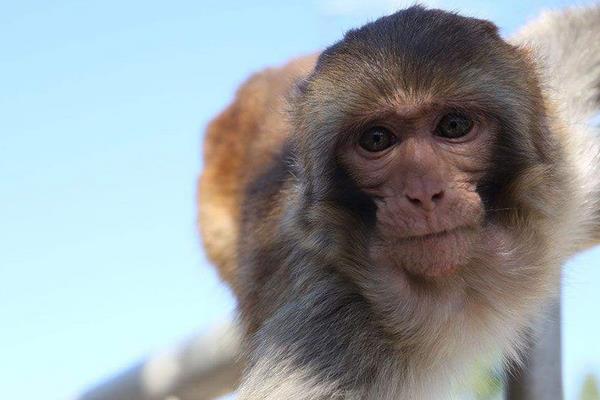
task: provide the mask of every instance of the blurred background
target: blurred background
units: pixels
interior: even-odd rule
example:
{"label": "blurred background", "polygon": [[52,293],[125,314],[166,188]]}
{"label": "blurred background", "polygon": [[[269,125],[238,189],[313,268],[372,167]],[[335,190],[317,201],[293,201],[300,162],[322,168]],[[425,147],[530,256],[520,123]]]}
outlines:
{"label": "blurred background", "polygon": [[[410,4],[404,1],[388,0],[318,0],[302,2],[262,1],[113,1],[24,0],[16,2],[0,1],[0,384],[2,399],[67,399],[149,355],[179,342],[232,317],[235,305],[230,291],[219,281],[205,259],[196,230],[195,182],[200,169],[204,125],[231,100],[237,86],[252,72],[322,48],[339,39],[346,30]],[[593,250],[572,260],[566,269],[563,297],[563,356],[566,399],[598,399],[593,376],[600,376],[600,250]],[[507,36],[542,10],[576,4],[567,0],[482,2],[441,0],[422,3],[494,20]]]}

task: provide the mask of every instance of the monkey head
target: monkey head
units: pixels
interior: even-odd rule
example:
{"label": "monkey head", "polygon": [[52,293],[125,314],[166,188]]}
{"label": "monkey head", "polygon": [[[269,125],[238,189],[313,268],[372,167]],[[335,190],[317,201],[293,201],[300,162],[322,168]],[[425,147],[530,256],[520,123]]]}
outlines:
{"label": "monkey head", "polygon": [[[297,149],[298,176],[305,204],[303,216],[323,227],[322,236],[348,241],[346,248],[362,254],[347,258],[363,260],[361,266],[347,267],[364,281],[372,279],[441,285],[453,282],[464,288],[474,279],[488,280],[505,278],[515,285],[529,267],[524,264],[537,262],[536,245],[546,241],[545,216],[553,212],[553,221],[560,221],[560,204],[566,204],[565,193],[552,189],[565,187],[562,156],[556,135],[552,133],[536,72],[526,52],[502,40],[491,22],[414,6],[347,33],[344,39],[322,53],[312,74],[301,83],[293,104],[294,143]],[[509,262],[513,253],[518,261]]]}

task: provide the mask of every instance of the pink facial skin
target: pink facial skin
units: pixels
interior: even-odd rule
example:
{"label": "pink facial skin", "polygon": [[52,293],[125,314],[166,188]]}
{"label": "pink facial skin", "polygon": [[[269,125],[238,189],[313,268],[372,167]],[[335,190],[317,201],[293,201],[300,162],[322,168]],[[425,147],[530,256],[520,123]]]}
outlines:
{"label": "pink facial skin", "polygon": [[475,115],[467,115],[473,124],[466,134],[456,138],[443,137],[438,132],[438,123],[448,112],[438,107],[425,107],[421,106],[388,116],[373,123],[367,130],[381,128],[393,135],[392,145],[380,151],[369,151],[362,147],[358,140],[350,141],[341,147],[340,159],[363,191],[372,196],[377,206],[377,235],[372,244],[371,255],[373,259],[422,278],[439,278],[455,272],[468,261],[468,256],[479,237],[478,232],[482,228],[484,208],[476,187],[487,167],[492,140],[495,132],[493,123]]}

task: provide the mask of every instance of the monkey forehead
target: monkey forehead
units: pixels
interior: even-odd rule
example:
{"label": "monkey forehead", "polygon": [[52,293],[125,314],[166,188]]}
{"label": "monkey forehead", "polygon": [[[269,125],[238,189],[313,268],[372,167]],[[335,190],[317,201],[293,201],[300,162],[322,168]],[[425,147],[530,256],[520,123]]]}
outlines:
{"label": "monkey forehead", "polygon": [[356,59],[368,62],[372,66],[384,62],[381,66],[389,67],[394,66],[406,68],[410,72],[420,75],[437,75],[441,72],[448,71],[467,65],[484,64],[494,64],[498,47],[506,47],[506,43],[500,38],[497,28],[494,24],[486,20],[464,17],[454,13],[434,9],[430,10],[418,5],[387,16],[348,32],[341,41],[326,49],[319,58],[316,66],[317,70],[324,69],[333,62],[335,68],[356,67]]}
{"label": "monkey forehead", "polygon": [[527,90],[526,61],[521,53],[500,38],[496,26],[488,21],[465,17],[440,10],[428,10],[418,5],[383,18],[347,33],[343,40],[324,51],[319,58],[313,77],[313,89],[346,98],[342,105],[366,104],[371,100],[398,99],[408,102],[421,102],[433,97],[488,102],[496,97],[499,102],[519,102],[510,100],[519,89]]}

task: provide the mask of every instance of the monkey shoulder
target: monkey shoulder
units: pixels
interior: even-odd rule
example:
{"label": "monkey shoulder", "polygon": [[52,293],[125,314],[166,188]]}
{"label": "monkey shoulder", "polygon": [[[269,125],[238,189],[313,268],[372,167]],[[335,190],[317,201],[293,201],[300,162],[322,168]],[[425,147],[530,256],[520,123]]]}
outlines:
{"label": "monkey shoulder", "polygon": [[204,155],[204,169],[199,181],[198,190],[199,226],[209,259],[215,264],[221,277],[235,290],[237,278],[237,247],[242,206],[247,188],[255,180],[265,174],[281,152],[283,144],[289,133],[289,127],[285,115],[286,96],[291,89],[295,81],[308,74],[314,63],[315,56],[307,56],[293,61],[280,68],[272,68],[256,73],[240,86],[232,103],[208,124],[203,145]]}

